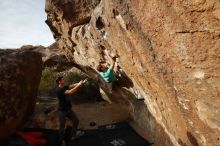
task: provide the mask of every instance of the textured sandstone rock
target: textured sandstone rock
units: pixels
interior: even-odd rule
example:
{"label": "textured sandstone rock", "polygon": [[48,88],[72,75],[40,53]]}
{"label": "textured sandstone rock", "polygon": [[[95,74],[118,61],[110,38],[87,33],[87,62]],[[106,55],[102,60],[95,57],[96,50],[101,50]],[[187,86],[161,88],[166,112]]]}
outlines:
{"label": "textured sandstone rock", "polygon": [[38,87],[40,81],[42,69],[42,60],[40,54],[35,52],[18,50],[0,50],[0,108],[0,141],[17,128],[22,126],[33,112],[35,105]]}
{"label": "textured sandstone rock", "polygon": [[[214,0],[209,1],[201,0],[192,1],[188,0],[183,1],[173,0],[162,1],[154,0],[149,1],[141,0],[132,0],[124,1],[118,0],[86,1],[55,1],[47,0],[46,9],[48,16],[47,24],[49,25],[59,46],[66,52],[66,56],[77,64],[87,73],[95,76],[94,70],[99,61],[107,59],[104,52],[107,50],[120,56],[120,64],[123,69],[132,82],[127,88],[120,89],[116,92],[117,96],[133,97],[129,99],[134,110],[132,114],[133,118],[145,129],[150,132],[150,139],[155,140],[160,139],[162,145],[220,145],[220,125],[220,119],[218,115],[220,108],[220,73],[220,12],[220,0]],[[137,102],[134,97],[144,99],[144,101]]]}

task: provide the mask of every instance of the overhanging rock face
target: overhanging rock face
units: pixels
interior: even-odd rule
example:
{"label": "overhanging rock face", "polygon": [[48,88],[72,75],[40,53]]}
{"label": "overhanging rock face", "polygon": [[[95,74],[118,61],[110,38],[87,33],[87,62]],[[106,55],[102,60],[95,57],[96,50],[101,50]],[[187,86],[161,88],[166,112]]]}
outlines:
{"label": "overhanging rock face", "polygon": [[[51,29],[60,47],[66,52],[66,56],[80,66],[89,74],[94,70],[100,60],[106,60],[105,51],[106,50],[119,55],[120,64],[123,69],[132,82],[131,86],[124,88],[119,88],[117,94],[120,96],[128,96],[133,108],[132,114],[134,119],[145,129],[150,132],[150,136],[153,140],[160,139],[163,145],[220,145],[220,118],[218,114],[220,110],[220,55],[220,3],[218,0],[206,1],[202,0],[194,1],[187,0],[183,1],[173,0],[163,1],[153,0],[149,1],[139,0],[119,1],[107,0],[98,1],[93,0],[89,1],[57,0],[55,1],[47,0],[46,5],[46,9],[48,16],[47,23]],[[135,101],[133,97],[145,99],[143,101]]]}
{"label": "overhanging rock face", "polygon": [[41,55],[35,52],[18,50],[0,50],[0,108],[0,140],[6,137],[11,133],[15,131],[17,127],[22,127],[23,125],[32,113],[35,106],[37,92],[40,81],[42,69],[42,62]]}

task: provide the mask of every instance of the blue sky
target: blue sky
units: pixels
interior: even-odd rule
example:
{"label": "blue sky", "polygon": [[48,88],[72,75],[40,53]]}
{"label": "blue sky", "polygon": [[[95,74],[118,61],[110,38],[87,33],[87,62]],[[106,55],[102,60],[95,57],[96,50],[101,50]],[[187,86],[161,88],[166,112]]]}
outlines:
{"label": "blue sky", "polygon": [[49,28],[45,22],[46,18],[46,14],[44,10],[45,8],[45,0],[0,0],[0,48],[18,48],[22,46],[23,45],[40,45],[47,46],[51,44],[55,41],[53,38],[52,33]]}

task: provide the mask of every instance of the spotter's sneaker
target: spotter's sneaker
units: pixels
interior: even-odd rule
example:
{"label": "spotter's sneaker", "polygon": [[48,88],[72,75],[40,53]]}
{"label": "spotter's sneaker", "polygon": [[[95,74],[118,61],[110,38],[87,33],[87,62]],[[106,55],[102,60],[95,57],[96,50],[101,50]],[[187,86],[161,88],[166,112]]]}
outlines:
{"label": "spotter's sneaker", "polygon": [[83,131],[79,130],[75,133],[77,134],[75,135],[79,137],[84,135],[86,133]]}
{"label": "spotter's sneaker", "polygon": [[85,134],[85,132],[80,130],[79,130],[75,133],[77,134],[70,139],[73,140],[77,139]]}

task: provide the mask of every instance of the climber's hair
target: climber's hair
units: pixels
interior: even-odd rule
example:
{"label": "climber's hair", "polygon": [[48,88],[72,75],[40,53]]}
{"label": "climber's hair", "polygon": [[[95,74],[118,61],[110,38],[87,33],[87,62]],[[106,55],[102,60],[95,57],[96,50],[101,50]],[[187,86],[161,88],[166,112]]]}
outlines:
{"label": "climber's hair", "polygon": [[98,64],[97,69],[99,72],[102,72],[102,64]]}
{"label": "climber's hair", "polygon": [[100,72],[103,72],[102,67],[103,64],[107,62],[104,61],[100,61],[96,69]]}
{"label": "climber's hair", "polygon": [[56,84],[59,85],[59,83],[63,78],[63,76],[59,76],[56,80]]}

